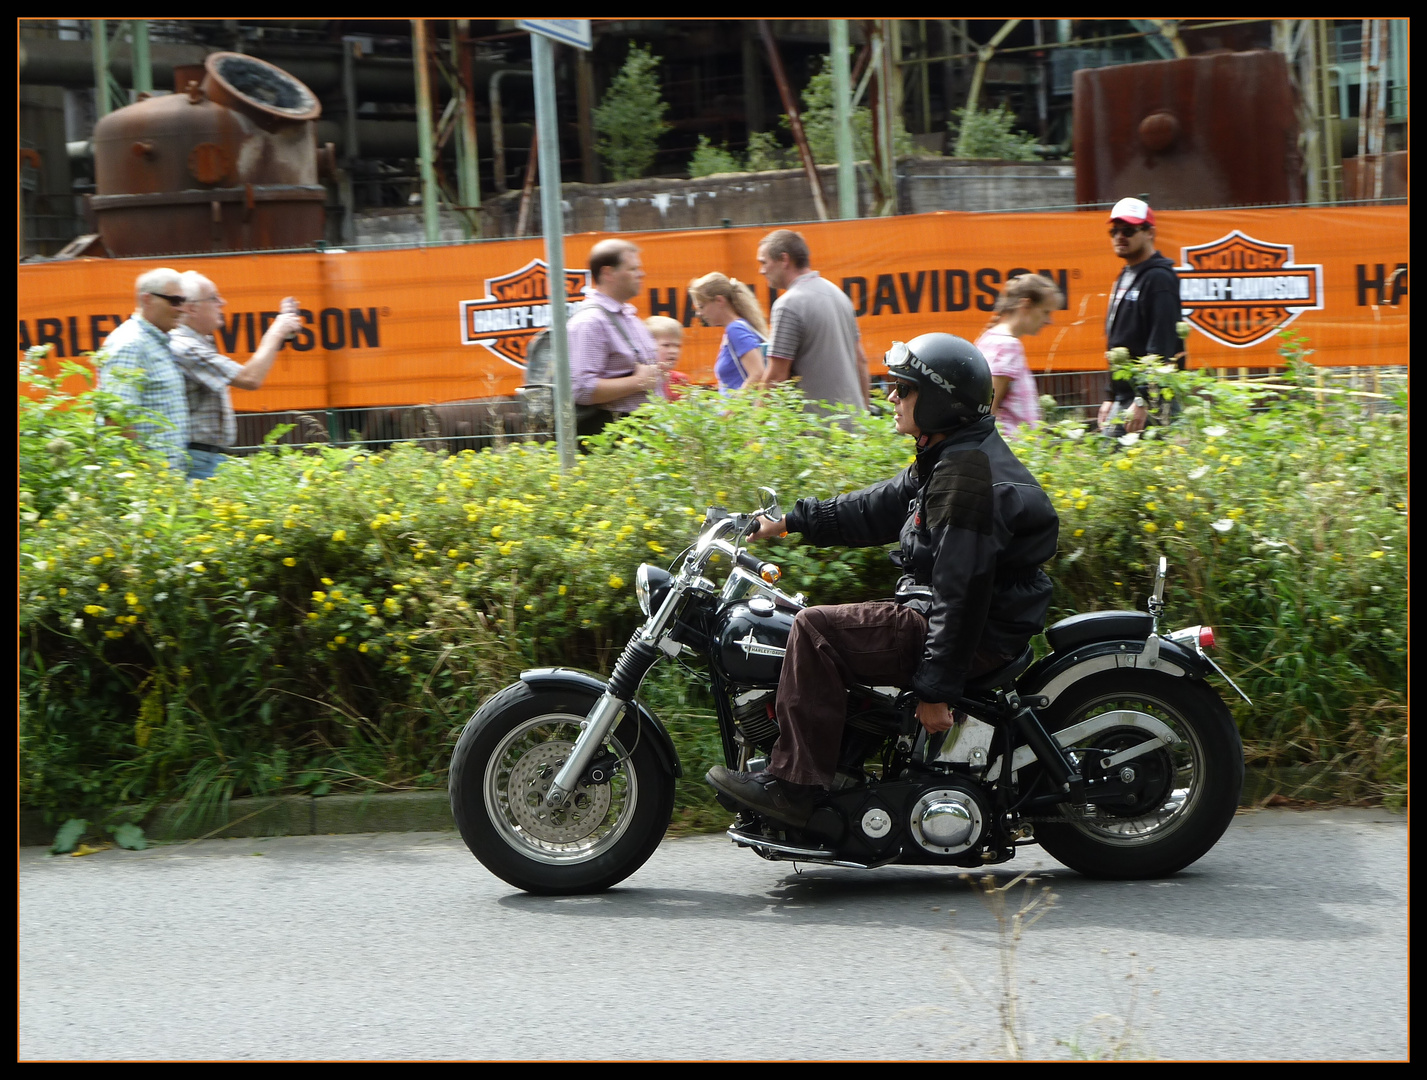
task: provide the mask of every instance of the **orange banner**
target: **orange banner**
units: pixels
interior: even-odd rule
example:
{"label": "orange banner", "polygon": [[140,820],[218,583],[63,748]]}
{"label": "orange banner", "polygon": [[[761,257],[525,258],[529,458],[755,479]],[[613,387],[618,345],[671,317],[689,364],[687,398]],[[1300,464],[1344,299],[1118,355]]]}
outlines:
{"label": "orange banner", "polygon": [[[305,329],[283,351],[262,390],[235,394],[235,407],[248,411],[424,403],[509,395],[524,382],[523,358],[530,340],[550,321],[542,241],[530,239],[396,250],[238,255],[146,260],[91,259],[22,265],[18,267],[19,349],[50,342],[59,358],[91,352],[130,313],[136,276],[158,265],[198,270],[213,279],[229,302],[217,347],[238,361],[248,359],[286,294],[300,299]],[[1396,206],[1163,212],[1157,230],[1157,249],[1179,266],[1183,317],[1192,327],[1187,349],[1193,367],[1277,366],[1281,328],[1308,338],[1312,362],[1323,365],[1405,365],[1408,361],[1408,207]],[[890,343],[938,329],[974,339],[985,328],[1001,285],[1017,272],[1043,272],[1061,284],[1068,305],[1041,334],[1024,342],[1034,372],[1103,370],[1107,293],[1121,265],[1111,250],[1103,212],[984,214],[942,213],[802,225],[815,269],[844,289],[854,304],[874,372]],[[770,291],[757,273],[756,246],[769,227],[624,234],[640,245],[647,278],[636,305],[644,315],[668,314],[687,325],[681,371],[709,384],[722,330],[699,325],[686,295],[689,281],[716,269],[751,284],[766,309]],[[580,234],[566,239],[567,291],[578,300],[588,249],[606,234]]]}

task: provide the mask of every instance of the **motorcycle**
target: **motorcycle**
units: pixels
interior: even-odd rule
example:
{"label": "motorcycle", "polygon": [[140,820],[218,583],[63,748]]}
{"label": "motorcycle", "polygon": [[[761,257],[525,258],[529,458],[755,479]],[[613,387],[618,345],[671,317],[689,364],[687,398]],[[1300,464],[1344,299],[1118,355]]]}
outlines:
{"label": "motorcycle", "polygon": [[[1114,610],[1072,615],[1045,630],[1050,652],[1037,660],[1029,647],[1013,663],[972,680],[954,706],[959,719],[950,731],[929,736],[916,720],[916,695],[897,686],[851,686],[835,784],[802,828],[794,828],[725,802],[737,814],[727,836],[765,859],[869,868],[898,863],[971,867],[1003,862],[1033,842],[1082,875],[1116,880],[1170,876],[1204,855],[1223,835],[1237,808],[1244,772],[1242,744],[1226,704],[1206,680],[1214,672],[1249,700],[1205,651],[1214,645],[1212,628],[1197,626],[1160,633],[1167,562],[1161,557],[1146,612]],[[653,854],[670,821],[680,761],[665,727],[636,697],[645,674],[662,658],[697,656],[705,659],[727,766],[757,772],[778,734],[775,706],[781,664],[795,616],[808,602],[779,588],[780,569],[744,549],[759,517],[781,518],[775,492],[759,488],[764,505],[750,515],[710,507],[697,538],[673,573],[645,563],[636,574],[636,592],[645,620],[629,639],[608,679],[561,667],[530,669],[479,707],[462,731],[450,763],[449,788],[453,817],[468,848],[490,871],[525,892],[554,895],[601,892],[631,875]]]}

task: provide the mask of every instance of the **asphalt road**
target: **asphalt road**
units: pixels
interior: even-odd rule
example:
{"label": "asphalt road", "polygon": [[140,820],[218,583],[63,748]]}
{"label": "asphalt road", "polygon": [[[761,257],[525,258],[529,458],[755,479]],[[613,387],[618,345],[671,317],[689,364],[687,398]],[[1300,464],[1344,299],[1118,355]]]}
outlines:
{"label": "asphalt road", "polygon": [[[110,850],[76,859],[23,848],[19,856],[19,1060],[835,1059],[864,1060],[1008,1057],[1007,988],[1013,984],[1019,1053],[1027,1058],[1128,1057],[1235,1060],[1408,1059],[1408,828],[1404,815],[1362,810],[1242,813],[1216,849],[1175,879],[1134,883],[1089,882],[1030,847],[995,877],[1035,870],[1039,882],[1005,893],[1005,935],[986,896],[953,871],[890,867],[872,871],[768,863],[716,836],[667,841],[644,868],[617,889],[595,897],[544,899],[519,893],[487,873],[452,833],[415,833],[201,841],[138,852]],[[1011,916],[1049,885],[1056,900],[1011,946]]]}

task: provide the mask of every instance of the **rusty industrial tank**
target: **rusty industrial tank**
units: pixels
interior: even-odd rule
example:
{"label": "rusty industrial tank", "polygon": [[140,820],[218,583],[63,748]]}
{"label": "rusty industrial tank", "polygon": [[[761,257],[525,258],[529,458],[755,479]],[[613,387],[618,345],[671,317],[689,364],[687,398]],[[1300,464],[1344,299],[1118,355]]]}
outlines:
{"label": "rusty industrial tank", "polygon": [[1163,209],[1301,202],[1304,182],[1294,94],[1284,56],[1276,51],[1257,50],[1242,52],[1217,52],[1177,59],[1075,71],[1073,86],[1076,198],[1079,203],[1111,203],[1127,195],[1147,195],[1152,206]]}
{"label": "rusty industrial tank", "polygon": [[303,84],[273,64],[245,55],[225,52],[209,55],[202,68],[176,68],[176,93],[148,98],[100,118],[93,133],[96,187],[91,206],[103,245],[116,257],[313,246],[324,237],[326,189],[318,182],[319,155],[315,143],[315,122],[321,111],[317,97]]}

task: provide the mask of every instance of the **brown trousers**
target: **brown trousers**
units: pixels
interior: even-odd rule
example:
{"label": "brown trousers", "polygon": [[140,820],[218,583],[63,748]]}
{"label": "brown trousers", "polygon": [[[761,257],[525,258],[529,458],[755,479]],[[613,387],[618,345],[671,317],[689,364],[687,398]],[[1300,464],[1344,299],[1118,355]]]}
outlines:
{"label": "brown trousers", "polygon": [[[798,613],[790,635],[780,678],[776,709],[780,732],[769,757],[768,773],[794,783],[830,787],[834,779],[846,715],[846,690],[849,684],[908,687],[921,660],[928,622],[920,613],[890,601],[877,602],[807,608]],[[976,655],[971,674],[980,674],[1006,663],[1006,658]]]}

